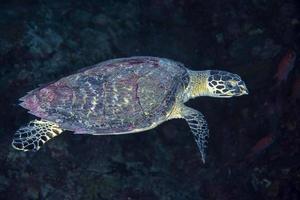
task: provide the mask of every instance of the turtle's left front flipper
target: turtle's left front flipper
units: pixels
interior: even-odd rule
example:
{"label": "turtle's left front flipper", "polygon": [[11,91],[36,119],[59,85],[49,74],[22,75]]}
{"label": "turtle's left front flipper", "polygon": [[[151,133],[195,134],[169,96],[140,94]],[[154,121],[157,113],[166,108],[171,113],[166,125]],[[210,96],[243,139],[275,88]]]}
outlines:
{"label": "turtle's left front flipper", "polygon": [[12,145],[14,149],[25,151],[35,151],[39,150],[42,145],[52,138],[60,134],[62,131],[56,123],[51,122],[44,120],[34,120],[30,122],[29,122],[27,126],[22,127],[16,131],[16,132],[13,139]]}
{"label": "turtle's left front flipper", "polygon": [[209,136],[209,131],[207,123],[202,113],[198,111],[193,109],[186,106],[185,105],[183,109],[181,109],[181,113],[182,117],[186,120],[193,134],[198,147],[201,154],[201,157],[204,164],[205,162],[205,156],[206,156],[205,152],[207,140]]}

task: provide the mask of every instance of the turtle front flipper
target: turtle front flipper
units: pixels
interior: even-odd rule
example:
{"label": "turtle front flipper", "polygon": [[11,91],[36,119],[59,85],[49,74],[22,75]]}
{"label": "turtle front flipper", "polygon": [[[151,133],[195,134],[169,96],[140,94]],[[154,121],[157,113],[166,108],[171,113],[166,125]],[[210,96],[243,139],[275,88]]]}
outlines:
{"label": "turtle front flipper", "polygon": [[209,131],[207,123],[202,113],[196,110],[186,106],[185,105],[181,103],[176,103],[169,117],[169,119],[180,118],[182,118],[186,120],[193,134],[198,147],[201,154],[201,158],[203,162],[204,164],[205,162],[205,155],[206,157],[205,151],[206,147],[207,139],[209,135]]}
{"label": "turtle front flipper", "polygon": [[52,138],[60,134],[62,131],[56,123],[51,122],[44,120],[34,120],[30,122],[29,122],[27,126],[22,127],[16,131],[12,143],[12,147],[18,150],[27,151],[38,151],[42,145]]}
{"label": "turtle front flipper", "polygon": [[198,111],[191,108],[185,106],[183,110],[182,108],[182,115],[183,117],[187,122],[193,134],[198,147],[201,154],[201,157],[204,164],[205,162],[206,154],[205,152],[207,140],[209,136],[209,131],[207,123],[202,113]]}

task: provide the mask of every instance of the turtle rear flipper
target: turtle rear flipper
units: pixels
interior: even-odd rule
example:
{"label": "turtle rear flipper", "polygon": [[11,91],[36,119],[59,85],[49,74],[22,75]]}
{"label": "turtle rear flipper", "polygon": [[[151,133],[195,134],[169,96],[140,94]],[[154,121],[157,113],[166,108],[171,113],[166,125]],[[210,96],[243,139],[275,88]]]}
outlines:
{"label": "turtle rear flipper", "polygon": [[52,138],[60,134],[62,131],[57,124],[44,120],[34,120],[30,122],[29,122],[27,126],[22,127],[18,130],[16,132],[13,139],[12,145],[14,149],[25,151],[38,151],[42,145]]}

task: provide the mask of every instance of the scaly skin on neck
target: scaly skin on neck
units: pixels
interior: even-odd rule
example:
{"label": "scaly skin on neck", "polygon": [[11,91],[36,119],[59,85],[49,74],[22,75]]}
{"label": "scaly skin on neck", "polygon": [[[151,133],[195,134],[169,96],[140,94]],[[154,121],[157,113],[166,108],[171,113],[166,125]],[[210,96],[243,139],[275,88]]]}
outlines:
{"label": "scaly skin on neck", "polygon": [[200,96],[209,96],[210,93],[207,87],[208,84],[207,81],[209,74],[209,70],[201,71],[195,71],[189,70],[188,72],[190,77],[190,81],[188,86],[186,89],[185,93],[185,97],[184,102],[188,101],[190,99]]}
{"label": "scaly skin on neck", "polygon": [[210,74],[209,70],[201,71],[196,71],[188,70],[188,72],[190,80],[188,85],[186,89],[184,90],[183,95],[180,95],[179,98],[175,104],[172,111],[170,113],[169,119],[176,118],[182,118],[182,114],[184,109],[185,109],[183,104],[181,103],[184,103],[193,98],[195,98],[199,96],[209,96],[210,93],[208,89],[208,77]]}

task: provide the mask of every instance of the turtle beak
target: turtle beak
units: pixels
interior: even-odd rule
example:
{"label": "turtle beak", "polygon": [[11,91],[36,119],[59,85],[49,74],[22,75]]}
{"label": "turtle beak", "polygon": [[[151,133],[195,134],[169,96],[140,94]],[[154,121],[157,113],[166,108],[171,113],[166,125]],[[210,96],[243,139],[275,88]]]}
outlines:
{"label": "turtle beak", "polygon": [[237,86],[237,91],[235,92],[239,95],[237,96],[248,95],[249,94],[249,90],[248,90],[244,81],[240,81]]}
{"label": "turtle beak", "polygon": [[242,85],[244,86],[240,86],[240,95],[248,95],[249,93],[249,92],[246,86]]}
{"label": "turtle beak", "polygon": [[237,96],[248,95],[249,93],[249,92],[245,85],[246,84],[244,84],[236,86],[235,91],[234,90],[235,95],[233,96]]}
{"label": "turtle beak", "polygon": [[247,95],[249,94],[249,92],[247,88],[245,86],[244,94]]}

